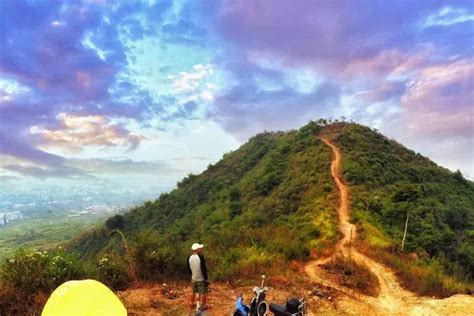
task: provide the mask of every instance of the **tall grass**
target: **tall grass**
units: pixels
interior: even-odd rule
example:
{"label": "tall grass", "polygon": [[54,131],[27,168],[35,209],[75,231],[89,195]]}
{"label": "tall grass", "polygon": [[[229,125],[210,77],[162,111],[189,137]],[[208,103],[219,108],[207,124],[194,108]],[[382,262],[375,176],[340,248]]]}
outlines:
{"label": "tall grass", "polygon": [[426,258],[419,259],[410,254],[391,253],[391,250],[369,247],[368,248],[366,243],[358,248],[372,258],[392,268],[399,279],[403,287],[420,295],[431,296],[442,298],[457,294],[471,293],[474,289],[474,284],[466,281],[462,275],[449,275],[444,271],[443,266],[439,259],[433,258],[432,259]]}

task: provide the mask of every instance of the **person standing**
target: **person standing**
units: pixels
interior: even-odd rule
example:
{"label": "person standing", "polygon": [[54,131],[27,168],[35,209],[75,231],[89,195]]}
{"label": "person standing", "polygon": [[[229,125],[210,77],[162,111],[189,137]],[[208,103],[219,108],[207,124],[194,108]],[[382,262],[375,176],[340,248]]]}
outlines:
{"label": "person standing", "polygon": [[209,283],[208,278],[207,269],[204,256],[201,253],[204,246],[198,243],[194,243],[191,247],[193,253],[188,257],[188,269],[191,275],[192,292],[191,297],[191,301],[190,308],[194,308],[195,302],[196,293],[200,293],[201,305],[201,310],[205,310],[208,309],[207,302],[208,287]]}

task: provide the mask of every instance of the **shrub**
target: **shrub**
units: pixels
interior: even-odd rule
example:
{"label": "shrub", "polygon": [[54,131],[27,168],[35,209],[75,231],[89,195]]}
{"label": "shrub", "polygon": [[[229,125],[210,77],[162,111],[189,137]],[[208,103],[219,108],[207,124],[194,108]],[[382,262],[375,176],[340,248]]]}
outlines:
{"label": "shrub", "polygon": [[6,260],[2,268],[2,284],[5,286],[10,286],[23,293],[28,294],[34,293],[40,291],[49,292],[53,290],[58,286],[68,280],[83,278],[87,273],[85,267],[79,261],[78,257],[73,254],[62,251],[49,252],[45,251],[31,251],[19,250],[13,258]]}
{"label": "shrub", "polygon": [[76,255],[59,250],[50,252],[44,251],[35,251],[19,250],[14,256],[3,263],[1,271],[0,302],[0,315],[21,314],[30,314],[36,310],[41,308],[49,295],[53,290],[61,284],[69,280],[77,279],[81,279],[94,274],[92,270],[88,270],[88,266],[83,264]]}
{"label": "shrub", "polygon": [[117,290],[122,290],[126,288],[130,283],[131,279],[127,271],[126,263],[124,261],[119,255],[113,254],[107,254],[102,257],[98,262],[97,267],[99,271],[99,280],[111,288]]}
{"label": "shrub", "polygon": [[119,229],[123,229],[124,227],[124,219],[123,215],[118,214],[106,220],[105,225],[106,223],[106,227],[110,230]]}
{"label": "shrub", "polygon": [[145,229],[138,233],[136,240],[133,244],[133,252],[136,265],[137,273],[138,278],[143,281],[156,280],[160,279],[167,271],[169,273],[173,268],[173,265],[176,254],[176,250],[169,246],[164,246],[165,242],[160,239],[160,235],[156,231]]}

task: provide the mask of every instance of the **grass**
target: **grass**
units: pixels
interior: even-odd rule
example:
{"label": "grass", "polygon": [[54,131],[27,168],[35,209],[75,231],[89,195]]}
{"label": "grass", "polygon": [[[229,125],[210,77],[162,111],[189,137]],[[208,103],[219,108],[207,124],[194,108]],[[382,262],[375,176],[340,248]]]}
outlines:
{"label": "grass", "polygon": [[391,246],[391,240],[379,230],[374,226],[368,222],[362,222],[361,224],[359,229],[358,227],[358,231],[362,232],[365,236],[367,242],[369,246],[382,249],[389,249]]}
{"label": "grass", "polygon": [[[413,253],[400,253],[398,246],[392,249],[392,241],[375,226],[367,221],[360,220],[358,223],[359,239],[359,249],[370,257],[391,267],[397,275],[403,287],[420,295],[424,295],[440,297],[448,297],[455,294],[462,293],[471,293],[474,289],[474,283],[466,281],[463,275],[448,275],[445,271],[441,261],[435,258],[419,258]],[[361,211],[356,216],[360,215]]]}
{"label": "grass", "polygon": [[336,243],[339,238],[339,233],[337,225],[337,216],[336,212],[331,210],[331,209],[327,207],[323,208],[316,214],[314,222],[316,227],[318,228],[321,233],[321,237],[311,242],[312,248],[319,253],[332,246]]}
{"label": "grass", "polygon": [[51,249],[56,247],[65,241],[69,240],[83,231],[94,226],[105,217],[98,216],[78,217],[71,218],[64,215],[52,215],[44,217],[29,218],[19,221],[10,223],[9,225],[0,228],[0,261],[9,257],[19,248]]}
{"label": "grass", "polygon": [[435,259],[429,260],[411,260],[406,256],[389,254],[383,251],[366,250],[366,253],[377,260],[382,262],[392,268],[400,279],[402,286],[420,295],[433,296],[442,298],[461,293],[472,293],[474,286],[473,284],[465,281],[459,276],[450,276],[445,273],[439,261]]}

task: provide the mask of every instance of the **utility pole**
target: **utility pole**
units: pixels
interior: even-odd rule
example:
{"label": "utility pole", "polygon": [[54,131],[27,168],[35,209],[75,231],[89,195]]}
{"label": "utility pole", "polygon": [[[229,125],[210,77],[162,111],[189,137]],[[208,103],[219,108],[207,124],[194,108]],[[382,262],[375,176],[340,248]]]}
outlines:
{"label": "utility pole", "polygon": [[395,235],[392,240],[392,256],[395,252],[395,237],[396,239]]}
{"label": "utility pole", "polygon": [[404,247],[404,246],[407,230],[408,223],[409,217],[409,212],[407,212],[407,216],[405,224],[404,233],[402,241],[401,249],[403,253]]}
{"label": "utility pole", "polygon": [[349,246],[349,267],[351,267],[352,263],[351,253],[352,243],[352,232],[353,228],[351,227],[350,233]]}

